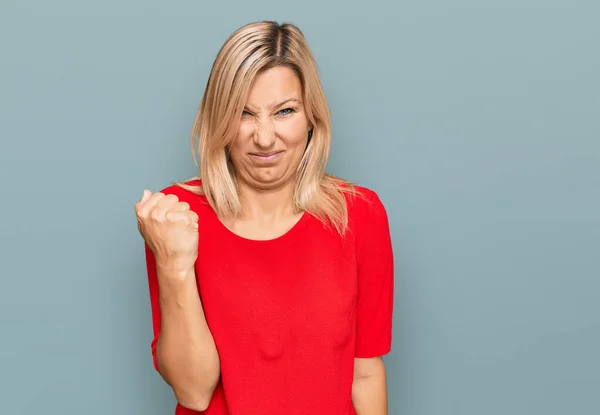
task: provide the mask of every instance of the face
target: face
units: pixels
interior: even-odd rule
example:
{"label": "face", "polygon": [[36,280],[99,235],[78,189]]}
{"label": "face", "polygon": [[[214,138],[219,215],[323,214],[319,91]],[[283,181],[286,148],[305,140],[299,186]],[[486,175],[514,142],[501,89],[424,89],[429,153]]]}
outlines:
{"label": "face", "polygon": [[273,189],[293,183],[299,165],[308,141],[309,125],[302,101],[302,86],[300,80],[294,71],[288,67],[278,66],[270,69],[257,76],[250,90],[242,116],[236,138],[231,145],[230,154],[238,182],[257,189]]}

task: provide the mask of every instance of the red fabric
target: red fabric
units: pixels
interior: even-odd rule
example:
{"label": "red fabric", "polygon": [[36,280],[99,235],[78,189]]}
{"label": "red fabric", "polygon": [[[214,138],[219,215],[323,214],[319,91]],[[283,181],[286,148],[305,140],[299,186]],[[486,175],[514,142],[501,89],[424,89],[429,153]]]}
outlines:
{"label": "red fabric", "polygon": [[[309,214],[305,214],[291,230],[279,238],[266,241],[252,241],[236,235],[223,226],[206,200],[178,187],[171,186],[161,191],[174,194],[188,203],[199,216],[199,255],[196,264],[198,286],[208,324],[215,340],[221,362],[221,378],[207,410],[201,413],[208,415],[303,415],[312,414],[335,415],[355,415],[351,399],[354,358],[379,356],[390,352],[392,337],[393,281],[393,256],[387,214],[376,193],[363,187],[358,187],[364,198],[348,198],[350,230],[344,238]],[[160,329],[160,316],[156,270],[151,251],[146,247],[147,263],[154,335],[151,345],[156,368],[155,348]],[[178,404],[175,413],[179,415],[200,414]]]}

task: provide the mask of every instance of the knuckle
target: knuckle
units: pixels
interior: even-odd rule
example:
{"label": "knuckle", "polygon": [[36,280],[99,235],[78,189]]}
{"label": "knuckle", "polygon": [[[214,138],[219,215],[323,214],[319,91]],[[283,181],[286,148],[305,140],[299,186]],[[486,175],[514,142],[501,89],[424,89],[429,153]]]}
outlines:
{"label": "knuckle", "polygon": [[173,223],[175,223],[181,221],[181,217],[178,212],[169,211],[166,215],[165,215],[168,222]]}
{"label": "knuckle", "polygon": [[155,209],[150,213],[150,218],[154,221],[158,222],[162,221],[163,218],[159,210]]}

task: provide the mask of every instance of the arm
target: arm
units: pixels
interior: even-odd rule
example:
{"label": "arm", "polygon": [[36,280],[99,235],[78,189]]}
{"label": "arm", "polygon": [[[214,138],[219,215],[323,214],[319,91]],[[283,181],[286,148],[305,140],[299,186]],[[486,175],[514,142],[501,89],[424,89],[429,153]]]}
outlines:
{"label": "arm", "polygon": [[356,338],[352,395],[352,401],[357,415],[388,415],[386,371],[382,357],[391,350],[394,288],[394,258],[389,225],[386,209],[375,192],[365,191],[366,201],[358,201],[354,212],[356,235],[357,270],[358,282],[358,293],[356,309]]}
{"label": "arm", "polygon": [[387,394],[386,373],[384,363],[382,357],[374,357],[372,358],[355,358],[354,378],[352,388],[352,402],[357,415],[388,415]]}
{"label": "arm", "polygon": [[178,401],[182,406],[199,411],[205,410],[208,406],[220,375],[220,361],[214,341],[207,324],[197,288],[194,270],[179,270],[174,266],[165,262],[157,262],[151,250],[146,245],[146,252],[153,320],[154,336],[152,351],[155,367],[167,384],[171,386]]}

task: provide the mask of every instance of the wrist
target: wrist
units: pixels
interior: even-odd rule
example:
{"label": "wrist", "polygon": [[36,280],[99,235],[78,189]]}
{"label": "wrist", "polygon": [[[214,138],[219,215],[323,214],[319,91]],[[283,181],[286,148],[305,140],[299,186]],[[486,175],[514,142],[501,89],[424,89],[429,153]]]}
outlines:
{"label": "wrist", "polygon": [[156,268],[161,271],[166,272],[170,274],[185,274],[190,272],[194,270],[195,261],[189,258],[163,257],[157,256],[156,261]]}
{"label": "wrist", "polygon": [[165,279],[175,281],[182,281],[190,279],[195,279],[195,271],[193,262],[187,261],[157,261],[156,267],[159,280],[163,280]]}

